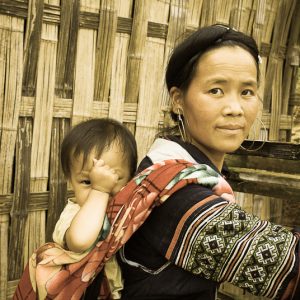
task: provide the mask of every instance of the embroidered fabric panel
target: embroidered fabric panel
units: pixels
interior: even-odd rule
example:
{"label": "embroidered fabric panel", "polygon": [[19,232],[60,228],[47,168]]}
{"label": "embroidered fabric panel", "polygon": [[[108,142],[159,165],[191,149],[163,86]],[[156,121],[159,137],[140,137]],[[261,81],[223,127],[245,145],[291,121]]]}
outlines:
{"label": "embroidered fabric panel", "polygon": [[[227,204],[220,202],[204,210],[200,206],[189,212],[190,218],[185,215],[185,230],[179,234],[171,244],[175,245],[174,249],[169,249],[170,257],[177,265],[193,273],[218,282],[229,281],[235,285],[246,289],[253,294],[271,298],[275,296],[284,280],[291,271],[295,261],[294,253],[297,240],[295,236],[285,228],[260,219],[245,212],[236,204]],[[199,211],[195,218],[195,210]]]}

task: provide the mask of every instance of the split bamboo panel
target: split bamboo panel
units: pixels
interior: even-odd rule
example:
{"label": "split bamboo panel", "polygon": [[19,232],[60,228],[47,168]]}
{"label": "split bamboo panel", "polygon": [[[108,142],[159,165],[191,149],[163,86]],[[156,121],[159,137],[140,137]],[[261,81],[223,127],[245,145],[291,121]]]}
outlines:
{"label": "split bamboo panel", "polygon": [[[46,241],[51,240],[52,231],[66,200],[72,193],[62,173],[59,157],[61,142],[71,127],[81,121],[96,117],[111,117],[123,122],[136,136],[140,160],[146,154],[159,128],[169,121],[168,113],[170,106],[169,98],[164,82],[164,74],[172,49],[186,36],[198,28],[217,23],[231,26],[253,36],[261,49],[262,62],[260,69],[260,93],[262,101],[260,115],[267,129],[267,139],[274,141],[290,141],[295,107],[300,106],[299,93],[295,93],[299,63],[300,1],[293,0],[80,0],[0,0],[0,245],[1,249],[0,264],[0,300],[9,299],[12,295],[29,257],[35,248]],[[237,193],[238,202],[251,212],[278,222],[284,221],[288,213],[286,203],[296,211],[298,203],[293,200],[274,199],[274,195],[258,195]],[[236,299],[255,299],[242,291],[226,286],[220,290]],[[251,138],[261,139],[264,134],[260,122],[256,122]]]}

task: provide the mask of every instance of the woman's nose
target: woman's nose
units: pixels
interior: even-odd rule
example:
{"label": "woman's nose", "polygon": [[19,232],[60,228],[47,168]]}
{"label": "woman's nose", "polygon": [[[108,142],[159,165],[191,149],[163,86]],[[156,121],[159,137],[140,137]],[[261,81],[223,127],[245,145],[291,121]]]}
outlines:
{"label": "woman's nose", "polygon": [[224,100],[225,101],[224,103],[223,114],[226,115],[235,116],[239,116],[243,115],[243,109],[241,103],[241,96],[234,93],[230,93]]}

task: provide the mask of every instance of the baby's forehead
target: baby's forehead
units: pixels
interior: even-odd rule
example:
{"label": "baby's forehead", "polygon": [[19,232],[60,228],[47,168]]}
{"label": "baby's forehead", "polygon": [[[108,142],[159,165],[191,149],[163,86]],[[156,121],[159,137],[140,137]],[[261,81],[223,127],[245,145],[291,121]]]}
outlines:
{"label": "baby's forehead", "polygon": [[117,142],[109,145],[96,145],[90,149],[84,149],[80,151],[73,151],[71,158],[71,164],[80,164],[84,168],[91,165],[93,163],[93,159],[97,159],[106,158],[110,160],[117,160],[116,164],[122,164],[122,168],[123,167],[129,168],[129,159],[123,145]]}

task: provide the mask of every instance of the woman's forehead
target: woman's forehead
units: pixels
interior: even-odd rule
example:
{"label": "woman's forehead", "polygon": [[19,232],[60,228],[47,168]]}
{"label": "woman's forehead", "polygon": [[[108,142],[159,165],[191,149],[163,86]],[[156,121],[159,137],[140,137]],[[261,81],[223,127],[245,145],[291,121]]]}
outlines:
{"label": "woman's forehead", "polygon": [[257,75],[257,66],[255,61],[253,57],[249,52],[244,49],[240,47],[230,47],[226,46],[228,47],[224,47],[213,49],[203,54],[200,58],[197,65],[197,71],[198,75],[203,76],[212,77],[213,81],[215,76],[220,77],[219,80],[225,80],[226,74],[230,74],[234,75],[239,76],[239,75],[249,77],[246,81],[256,81]]}

